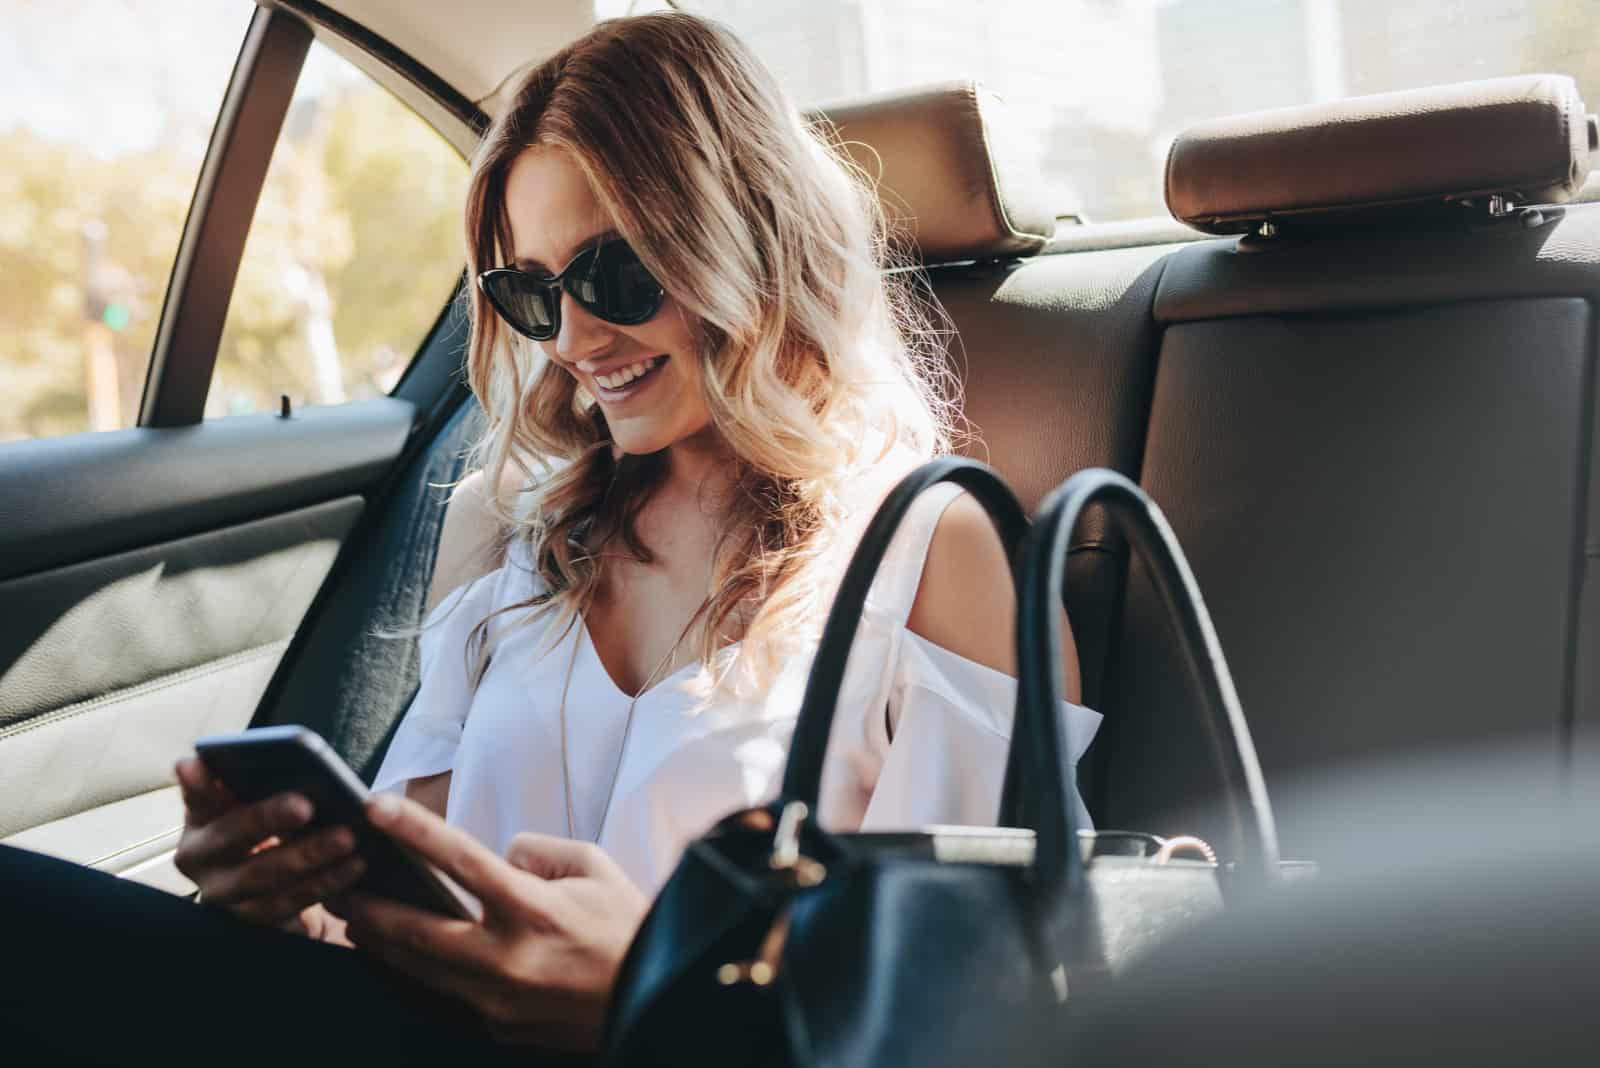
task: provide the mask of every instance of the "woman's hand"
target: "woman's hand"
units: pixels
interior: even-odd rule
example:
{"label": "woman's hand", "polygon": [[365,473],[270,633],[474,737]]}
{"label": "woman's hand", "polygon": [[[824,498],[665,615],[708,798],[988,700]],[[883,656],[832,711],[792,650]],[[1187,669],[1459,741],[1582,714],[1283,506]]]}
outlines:
{"label": "woman's hand", "polygon": [[398,797],[376,796],[368,805],[371,822],[427,858],[480,900],[484,911],[479,921],[452,919],[367,895],[351,893],[329,903],[348,923],[349,937],[362,949],[423,984],[473,1006],[498,1041],[569,1050],[596,1049],[607,1004],[624,953],[648,907],[648,901],[604,852],[594,845],[544,835],[520,834],[511,841],[505,860],[419,804]]}
{"label": "woman's hand", "polygon": [[344,942],[342,925],[317,903],[353,884],[363,871],[362,859],[350,854],[355,844],[349,828],[327,828],[284,845],[283,838],[307,824],[313,812],[309,800],[297,794],[283,794],[250,805],[239,804],[195,757],[179,761],[175,768],[186,809],[185,825],[176,850],[176,867],[200,888],[202,899],[253,922],[282,927],[330,942]]}

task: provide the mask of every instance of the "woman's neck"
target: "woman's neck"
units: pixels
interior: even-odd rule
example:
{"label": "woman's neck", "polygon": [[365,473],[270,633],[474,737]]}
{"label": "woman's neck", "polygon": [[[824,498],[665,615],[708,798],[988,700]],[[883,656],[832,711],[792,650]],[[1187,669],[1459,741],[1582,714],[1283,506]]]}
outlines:
{"label": "woman's neck", "polygon": [[731,485],[735,472],[734,458],[726,443],[714,429],[708,428],[672,444],[666,451],[666,476],[664,488],[671,497],[719,501]]}

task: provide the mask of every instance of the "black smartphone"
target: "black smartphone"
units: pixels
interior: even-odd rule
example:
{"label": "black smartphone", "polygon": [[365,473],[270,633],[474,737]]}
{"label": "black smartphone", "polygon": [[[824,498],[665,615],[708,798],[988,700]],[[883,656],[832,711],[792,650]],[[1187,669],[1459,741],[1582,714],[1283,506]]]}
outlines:
{"label": "black smartphone", "polygon": [[452,917],[474,919],[476,909],[464,893],[415,852],[373,826],[366,818],[365,805],[371,791],[318,733],[297,724],[247,729],[237,733],[204,737],[194,744],[199,757],[212,775],[221,780],[238,800],[249,804],[291,790],[310,799],[315,813],[302,833],[340,824],[351,828],[356,838],[356,850],[367,866],[355,889]]}

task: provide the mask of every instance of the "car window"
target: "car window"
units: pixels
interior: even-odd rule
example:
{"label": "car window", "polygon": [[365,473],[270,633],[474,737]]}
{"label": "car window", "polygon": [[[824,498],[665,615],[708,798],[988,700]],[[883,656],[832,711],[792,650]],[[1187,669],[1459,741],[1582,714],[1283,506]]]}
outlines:
{"label": "car window", "polygon": [[[1118,0],[989,0],[973,4],[942,0],[680,0],[679,5],[724,22],[755,48],[801,106],[943,80],[973,76],[1002,95],[1039,172],[1063,212],[1103,220],[1163,215],[1162,170],[1171,140],[1188,125],[1219,116],[1465,80],[1535,72],[1572,74],[1592,105],[1600,102],[1600,5],[1588,0]],[[596,0],[597,15],[608,16],[665,6],[653,0]]]}
{"label": "car window", "polygon": [[130,427],[136,419],[164,294],[210,136],[233,67],[255,6],[247,1],[176,5],[164,0],[76,0],[70,3],[7,2],[0,42],[0,382],[0,441]]}
{"label": "car window", "polygon": [[468,167],[459,153],[405,105],[319,41],[310,50],[270,164],[233,291],[206,406],[206,418],[276,409],[285,394],[295,406],[339,403],[386,394],[397,381],[450,296],[466,260],[461,221]]}

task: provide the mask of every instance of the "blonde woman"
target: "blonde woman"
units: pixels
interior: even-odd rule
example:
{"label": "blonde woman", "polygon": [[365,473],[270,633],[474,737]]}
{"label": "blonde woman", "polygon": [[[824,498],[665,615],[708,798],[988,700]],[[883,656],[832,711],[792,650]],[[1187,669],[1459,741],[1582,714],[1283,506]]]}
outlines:
{"label": "blonde woman", "polygon": [[[653,894],[687,842],[725,814],[776,792],[802,687],[833,587],[870,512],[897,477],[947,448],[952,413],[910,301],[885,278],[886,241],[876,200],[822,133],[807,126],[743,45],[713,23],[670,13],[605,23],[525,76],[475,154],[465,217],[473,291],[468,375],[488,417],[480,480],[454,504],[439,573],[462,578],[422,627],[423,681],[379,772],[371,820],[424,854],[483,902],[481,922],[453,921],[348,891],[362,871],[344,828],[295,837],[312,812],[300,796],[235,807],[194,759],[177,766],[190,814],[178,859],[212,908],[173,910],[126,889],[96,891],[112,915],[143,916],[185,948],[165,963],[187,969],[197,1034],[245,1027],[252,1002],[303,997],[307,1012],[332,1014],[361,1054],[403,1061],[478,1044],[593,1050],[618,963]],[[872,590],[834,728],[820,819],[835,829],[994,821],[1012,702],[1011,601],[1006,559],[982,509],[950,486],[920,501]],[[472,577],[472,514],[504,533],[491,571]],[[1072,704],[1063,709],[1074,759],[1092,736],[1099,717]],[[203,928],[211,949],[184,941]]]}

